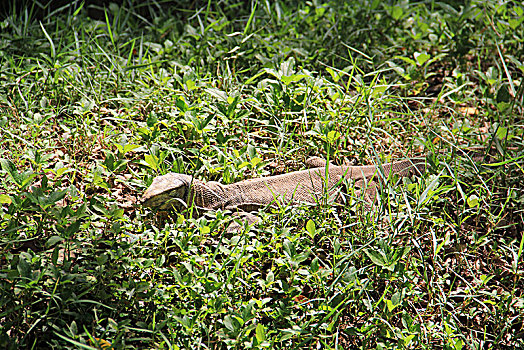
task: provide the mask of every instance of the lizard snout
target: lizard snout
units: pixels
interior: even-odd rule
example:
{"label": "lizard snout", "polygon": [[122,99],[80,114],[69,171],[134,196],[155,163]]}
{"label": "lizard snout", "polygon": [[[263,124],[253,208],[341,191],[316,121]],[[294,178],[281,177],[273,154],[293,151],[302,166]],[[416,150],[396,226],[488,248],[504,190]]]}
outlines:
{"label": "lizard snout", "polygon": [[169,173],[155,178],[152,183],[142,196],[140,201],[143,206],[154,209],[167,210],[174,206],[176,207],[180,204],[180,200],[187,202],[188,191],[191,183],[191,176],[183,174],[173,173]]}

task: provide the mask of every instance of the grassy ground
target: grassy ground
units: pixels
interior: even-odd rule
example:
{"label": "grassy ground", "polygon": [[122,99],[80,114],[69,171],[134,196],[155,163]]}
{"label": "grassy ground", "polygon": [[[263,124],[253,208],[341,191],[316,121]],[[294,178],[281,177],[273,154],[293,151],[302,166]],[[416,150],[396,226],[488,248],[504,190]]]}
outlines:
{"label": "grassy ground", "polygon": [[[523,244],[524,200],[523,145],[524,7],[516,2],[491,0],[460,2],[313,1],[295,5],[263,1],[248,3],[230,1],[159,6],[154,3],[121,7],[111,4],[100,20],[91,19],[79,3],[49,13],[38,21],[31,6],[0,21],[0,347],[15,348],[171,348],[178,349],[269,348],[307,349],[380,348],[474,349],[524,346]],[[260,224],[238,235],[224,232],[231,219],[229,213],[217,212],[198,219],[176,216],[161,222],[136,202],[155,176],[174,170],[223,183],[301,169],[306,158],[318,155],[339,163],[371,164],[431,152],[429,174],[382,188],[374,211],[368,213],[354,204],[289,207],[263,212]],[[458,149],[474,146],[491,148],[497,167],[473,162]]]}

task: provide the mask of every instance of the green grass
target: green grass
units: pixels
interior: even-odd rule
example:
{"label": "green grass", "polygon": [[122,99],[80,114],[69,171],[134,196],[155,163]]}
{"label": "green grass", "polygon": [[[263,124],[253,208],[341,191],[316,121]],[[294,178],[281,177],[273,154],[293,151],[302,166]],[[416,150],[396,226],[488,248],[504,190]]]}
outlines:
{"label": "green grass", "polygon": [[[345,1],[307,2],[293,6],[278,2],[184,2],[160,8],[156,2],[119,7],[111,4],[98,20],[88,17],[88,8],[76,3],[35,18],[35,7],[9,14],[0,24],[0,348],[95,348],[99,347],[184,349],[263,348],[311,349],[380,348],[472,349],[524,347],[523,245],[524,213],[523,135],[524,131],[524,7],[517,2],[475,1],[463,2]],[[317,206],[286,207],[261,213],[261,223],[237,235],[225,232],[232,215],[221,211],[195,219],[180,215],[161,220],[136,202],[155,176],[175,171],[225,183],[301,169],[306,158],[317,155],[338,163],[372,164],[431,152],[429,174],[383,187],[374,211],[364,211],[355,200],[343,206],[325,201]],[[473,145],[491,148],[498,166],[475,163],[459,150]]]}

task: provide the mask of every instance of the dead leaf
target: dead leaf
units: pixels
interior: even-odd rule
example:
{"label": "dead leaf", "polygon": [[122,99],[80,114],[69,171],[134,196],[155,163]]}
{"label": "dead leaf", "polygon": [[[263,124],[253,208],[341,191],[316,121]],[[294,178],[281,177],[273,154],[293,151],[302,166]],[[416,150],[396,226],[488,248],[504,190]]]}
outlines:
{"label": "dead leaf", "polygon": [[478,109],[474,107],[459,107],[458,110],[461,114],[468,116],[473,116],[478,114]]}

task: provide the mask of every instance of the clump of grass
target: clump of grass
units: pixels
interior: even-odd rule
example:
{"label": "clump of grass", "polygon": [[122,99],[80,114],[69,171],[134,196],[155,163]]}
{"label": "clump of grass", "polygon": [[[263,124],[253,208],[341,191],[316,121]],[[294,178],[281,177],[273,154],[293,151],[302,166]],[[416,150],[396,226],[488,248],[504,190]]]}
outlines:
{"label": "clump of grass", "polygon": [[[523,298],[522,253],[524,244],[522,163],[523,111],[523,7],[510,2],[474,1],[466,5],[452,3],[367,2],[359,5],[336,1],[298,4],[226,2],[128,5],[93,8],[74,3],[63,8],[38,10],[32,5],[7,15],[0,23],[0,171],[3,179],[0,183],[0,343],[1,347],[228,348],[444,348],[448,349],[522,347]],[[428,174],[382,187],[374,211],[360,210],[351,196],[344,207],[326,201],[319,206],[287,207],[260,213],[261,223],[239,234],[226,234],[231,213],[218,211],[196,219],[177,215],[161,223],[137,204],[137,199],[155,176],[172,171],[226,183],[300,169],[308,156],[321,156],[338,163],[374,164],[421,153],[428,153]],[[493,153],[492,165],[473,161],[459,149],[482,145]]]}

